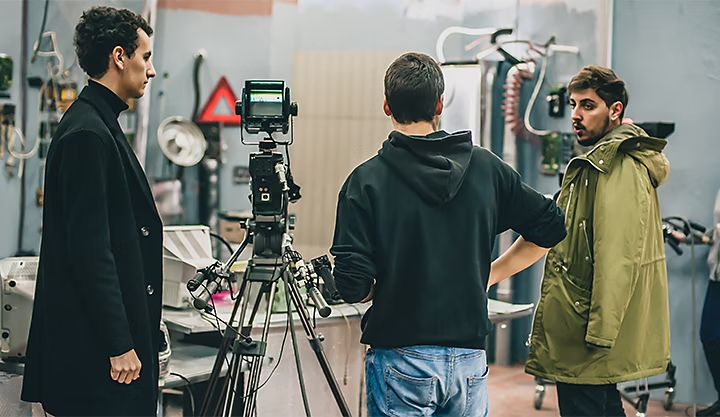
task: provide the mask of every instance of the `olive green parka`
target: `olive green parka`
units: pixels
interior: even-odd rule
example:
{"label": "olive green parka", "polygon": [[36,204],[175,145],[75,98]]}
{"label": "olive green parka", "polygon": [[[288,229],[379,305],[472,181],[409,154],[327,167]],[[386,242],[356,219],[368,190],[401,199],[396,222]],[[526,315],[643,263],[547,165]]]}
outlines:
{"label": "olive green parka", "polygon": [[625,123],[611,131],[587,153],[573,159],[568,165],[557,203],[566,214],[567,237],[547,254],[540,298],[533,321],[525,372],[553,381],[576,384],[611,384],[664,373],[670,358],[670,337],[667,276],[661,217],[656,188],[665,181],[669,173],[669,164],[662,151],[667,141],[650,137],[639,127]]}

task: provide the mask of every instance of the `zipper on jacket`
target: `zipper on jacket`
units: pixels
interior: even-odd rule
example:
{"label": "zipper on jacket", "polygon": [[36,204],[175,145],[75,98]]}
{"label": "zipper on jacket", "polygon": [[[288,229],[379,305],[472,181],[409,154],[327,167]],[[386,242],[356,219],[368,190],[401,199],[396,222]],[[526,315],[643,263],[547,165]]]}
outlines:
{"label": "zipper on jacket", "polygon": [[587,224],[586,220],[583,220],[581,224],[584,233],[585,241],[588,252],[589,261],[594,264],[593,256],[591,250],[589,239],[587,232],[586,225]]}
{"label": "zipper on jacket", "polygon": [[[531,330],[527,340],[525,343],[526,347],[530,346],[532,342],[532,338],[534,334],[534,326],[538,309],[536,305],[536,307],[533,311],[531,326]],[[564,265],[564,261],[561,260],[557,265],[557,267],[562,268],[567,274],[568,268]],[[545,262],[543,267],[543,271],[546,269],[548,260],[546,256]],[[543,275],[543,285],[545,278]],[[541,288],[541,298],[542,296],[542,286]]]}
{"label": "zipper on jacket", "polygon": [[567,226],[567,221],[569,217],[569,212],[570,204],[572,197],[574,189],[574,183],[571,183],[569,187],[569,194],[565,212],[566,224]]}

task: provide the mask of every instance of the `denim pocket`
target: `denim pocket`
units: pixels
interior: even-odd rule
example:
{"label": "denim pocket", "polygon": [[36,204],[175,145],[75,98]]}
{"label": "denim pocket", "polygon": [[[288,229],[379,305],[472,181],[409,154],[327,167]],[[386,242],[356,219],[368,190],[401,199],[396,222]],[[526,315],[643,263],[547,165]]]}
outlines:
{"label": "denim pocket", "polygon": [[471,376],[467,378],[467,395],[466,408],[462,415],[464,417],[487,417],[488,413],[488,402],[487,379],[489,372],[489,367],[486,366],[482,376]]}
{"label": "denim pocket", "polygon": [[438,378],[434,376],[426,378],[421,378],[405,375],[389,365],[385,367],[386,399],[387,410],[390,416],[402,417],[414,415],[424,415],[427,408],[431,407],[435,400],[435,390]]}

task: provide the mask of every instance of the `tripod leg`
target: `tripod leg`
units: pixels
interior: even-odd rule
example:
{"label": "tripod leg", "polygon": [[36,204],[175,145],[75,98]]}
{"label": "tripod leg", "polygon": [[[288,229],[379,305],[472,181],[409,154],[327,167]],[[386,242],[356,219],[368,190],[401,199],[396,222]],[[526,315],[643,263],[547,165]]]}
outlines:
{"label": "tripod leg", "polygon": [[[264,355],[259,356],[254,356],[252,362],[247,387],[244,404],[245,405],[244,416],[251,417],[257,398],[257,393],[260,383],[262,366]],[[261,336],[261,342],[266,344],[268,336],[270,321],[272,313],[272,304],[276,291],[276,281],[265,284],[270,286],[267,290],[267,308]]]}
{"label": "tripod leg", "polygon": [[[217,355],[214,363],[205,397],[201,406],[199,416],[206,416],[210,415],[208,412],[216,392],[218,383],[223,366],[233,342],[236,338],[236,332],[239,331],[241,320],[236,329],[232,324],[237,314],[240,304],[243,304],[243,311],[244,311],[246,298],[242,296],[248,282],[244,280],[237,295],[242,298],[236,302],[232,312]],[[217,409],[212,415],[217,415]]]}
{"label": "tripod leg", "polygon": [[[292,297],[293,302],[295,306],[312,348],[315,353],[324,375],[333,394],[335,400],[341,412],[344,417],[351,417],[351,412],[345,400],[339,385],[333,374],[331,367],[322,347],[322,342],[316,333],[310,322],[309,315],[300,295],[297,289],[293,283],[289,283],[289,292]],[[290,279],[286,275],[286,279]]]}
{"label": "tripod leg", "polygon": [[[290,298],[286,295],[290,292],[289,288],[290,284],[288,282],[287,275],[285,275],[285,279],[283,280],[285,287],[288,322],[290,329],[291,336],[298,377],[306,417],[311,417],[302,371],[299,350],[297,344],[297,339],[294,330],[294,322],[292,314],[292,308]],[[289,272],[285,273],[289,275]]]}
{"label": "tripod leg", "polygon": [[223,416],[231,416],[235,415],[233,412],[235,408],[234,404],[236,400],[236,395],[239,391],[241,385],[240,382],[243,377],[242,374],[242,365],[243,357],[240,355],[234,355],[226,378],[227,382]]}

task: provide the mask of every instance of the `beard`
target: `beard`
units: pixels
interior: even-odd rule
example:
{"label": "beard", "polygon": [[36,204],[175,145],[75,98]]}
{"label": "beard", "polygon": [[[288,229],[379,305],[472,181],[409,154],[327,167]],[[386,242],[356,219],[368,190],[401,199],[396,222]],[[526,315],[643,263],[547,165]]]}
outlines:
{"label": "beard", "polygon": [[578,135],[578,143],[583,146],[592,146],[596,144],[600,140],[611,130],[610,121],[609,117],[604,120],[603,126],[599,129],[596,129],[591,131],[587,131],[587,135],[581,139]]}

